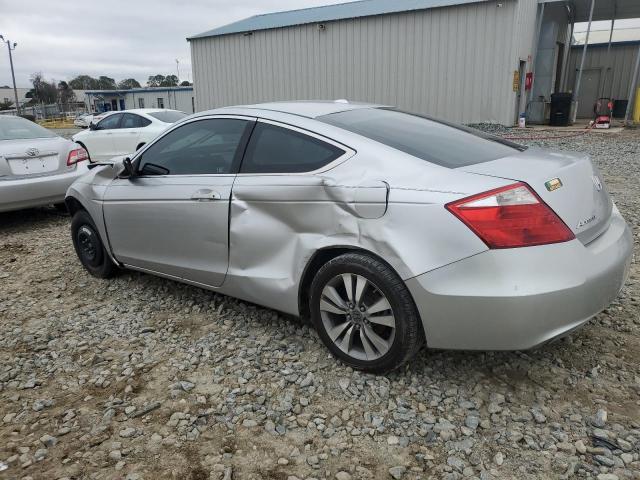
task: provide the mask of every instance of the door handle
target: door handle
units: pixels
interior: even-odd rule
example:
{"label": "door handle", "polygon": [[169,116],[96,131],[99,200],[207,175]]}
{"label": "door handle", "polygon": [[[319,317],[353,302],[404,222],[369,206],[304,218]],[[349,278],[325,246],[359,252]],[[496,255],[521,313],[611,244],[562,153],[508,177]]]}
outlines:
{"label": "door handle", "polygon": [[191,197],[192,200],[205,201],[209,201],[220,200],[221,196],[218,192],[208,189],[202,189],[193,193]]}

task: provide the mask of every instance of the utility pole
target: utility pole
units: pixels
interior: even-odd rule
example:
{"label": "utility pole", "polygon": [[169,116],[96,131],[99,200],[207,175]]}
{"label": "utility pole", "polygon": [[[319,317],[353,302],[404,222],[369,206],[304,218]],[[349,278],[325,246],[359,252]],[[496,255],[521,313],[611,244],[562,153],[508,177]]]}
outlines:
{"label": "utility pole", "polygon": [[20,113],[20,108],[16,86],[14,68],[12,58],[12,50],[15,50],[17,43],[14,42],[12,46],[10,40],[5,40],[1,34],[0,39],[4,43],[6,43],[9,51],[9,55],[10,63],[14,94],[16,109],[16,114],[19,115]]}
{"label": "utility pole", "polygon": [[177,70],[178,84],[180,83],[180,79],[179,64],[179,60],[177,59],[175,59]]}

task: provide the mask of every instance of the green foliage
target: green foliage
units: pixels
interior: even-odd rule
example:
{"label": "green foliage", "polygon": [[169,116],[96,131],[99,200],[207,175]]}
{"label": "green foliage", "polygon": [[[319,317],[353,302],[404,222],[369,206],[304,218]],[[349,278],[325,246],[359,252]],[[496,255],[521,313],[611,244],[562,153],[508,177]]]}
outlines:
{"label": "green foliage", "polygon": [[178,86],[179,80],[176,75],[168,75],[166,76],[159,74],[151,76],[148,77],[147,86],[150,87],[173,87]]}
{"label": "green foliage", "polygon": [[0,111],[4,110],[8,110],[13,108],[14,102],[10,101],[11,100],[8,100],[0,102]]}
{"label": "green foliage", "polygon": [[118,88],[121,89],[126,89],[139,88],[141,87],[140,83],[136,80],[132,78],[128,78],[123,80],[118,83]]}

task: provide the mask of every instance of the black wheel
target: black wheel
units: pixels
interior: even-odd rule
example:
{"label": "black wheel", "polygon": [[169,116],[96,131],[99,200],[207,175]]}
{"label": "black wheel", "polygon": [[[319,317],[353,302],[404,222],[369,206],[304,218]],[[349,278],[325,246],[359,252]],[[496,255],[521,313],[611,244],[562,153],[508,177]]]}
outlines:
{"label": "black wheel", "polygon": [[71,229],[73,244],[76,252],[82,264],[89,273],[94,276],[100,278],[107,278],[113,275],[116,271],[117,267],[110,259],[102,243],[94,223],[89,214],[83,210],[79,210],[74,215],[72,220]]}
{"label": "black wheel", "polygon": [[395,369],[411,358],[419,350],[424,338],[419,317],[412,298],[404,283],[390,267],[373,257],[358,253],[348,253],[335,258],[320,268],[312,282],[310,300],[311,318],[322,340],[333,354],[347,364],[355,368],[375,373],[379,373]]}

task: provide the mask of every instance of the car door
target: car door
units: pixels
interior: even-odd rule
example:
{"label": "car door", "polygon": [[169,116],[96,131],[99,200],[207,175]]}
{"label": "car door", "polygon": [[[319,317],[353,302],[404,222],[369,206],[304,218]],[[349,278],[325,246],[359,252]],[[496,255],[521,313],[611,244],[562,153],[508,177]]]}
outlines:
{"label": "car door", "polygon": [[122,113],[122,120],[118,129],[112,132],[112,138],[116,155],[128,155],[134,153],[140,141],[141,134],[144,128],[148,126],[153,122],[139,115],[131,113]]}
{"label": "car door", "polygon": [[154,272],[208,286],[220,286],[224,281],[228,265],[228,238],[229,204],[232,186],[244,148],[255,118],[226,116],[194,119],[167,132],[139,153],[132,161],[137,174],[130,178],[116,179],[106,189],[103,207],[109,241],[116,259],[131,267]]}
{"label": "car door", "polygon": [[107,116],[98,122],[94,130],[90,130],[87,135],[83,137],[82,142],[86,147],[89,152],[92,162],[106,161],[117,155],[113,140],[113,134],[119,128],[123,113],[116,113]]}

